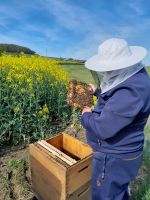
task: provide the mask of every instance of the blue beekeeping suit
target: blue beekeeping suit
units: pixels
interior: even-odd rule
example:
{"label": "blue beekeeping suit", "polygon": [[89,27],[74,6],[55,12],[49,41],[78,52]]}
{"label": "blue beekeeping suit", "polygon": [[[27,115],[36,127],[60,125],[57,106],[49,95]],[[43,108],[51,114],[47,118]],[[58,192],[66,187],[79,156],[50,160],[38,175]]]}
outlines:
{"label": "blue beekeeping suit", "polygon": [[145,69],[143,68],[135,74],[106,92],[101,94],[97,88],[94,95],[96,95],[98,99],[98,103],[92,112],[84,112],[81,118],[81,122],[86,130],[87,142],[93,149],[94,153],[92,167],[92,200],[129,200],[128,187],[128,183],[133,180],[137,173],[142,161],[142,156],[144,141],[144,127],[148,119],[150,112],[150,79]]}

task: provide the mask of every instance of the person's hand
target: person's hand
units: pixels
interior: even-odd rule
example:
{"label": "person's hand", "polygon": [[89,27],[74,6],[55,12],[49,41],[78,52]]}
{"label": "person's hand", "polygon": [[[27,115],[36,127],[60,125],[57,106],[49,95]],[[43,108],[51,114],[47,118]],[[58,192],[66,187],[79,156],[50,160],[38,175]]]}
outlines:
{"label": "person's hand", "polygon": [[96,89],[96,86],[95,85],[90,83],[89,85],[91,88],[93,92],[94,93]]}
{"label": "person's hand", "polygon": [[82,112],[82,116],[85,112],[91,112],[91,108],[86,106],[83,110]]}

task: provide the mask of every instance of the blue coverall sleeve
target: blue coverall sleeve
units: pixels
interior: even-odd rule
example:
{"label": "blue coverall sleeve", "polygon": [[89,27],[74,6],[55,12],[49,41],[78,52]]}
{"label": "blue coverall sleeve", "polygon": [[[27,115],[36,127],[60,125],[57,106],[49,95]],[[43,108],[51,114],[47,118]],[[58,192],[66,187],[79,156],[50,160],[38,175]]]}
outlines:
{"label": "blue coverall sleeve", "polygon": [[[100,113],[95,113],[94,111],[90,112],[85,112],[81,117],[81,123],[83,126],[89,133],[94,134],[100,138],[98,139],[104,140],[108,139],[116,135],[120,130],[124,128],[132,122],[143,107],[144,104],[137,90],[132,88],[128,88],[124,87],[126,88],[121,88],[116,91],[107,101],[105,105]],[[98,102],[99,104],[102,102]]]}

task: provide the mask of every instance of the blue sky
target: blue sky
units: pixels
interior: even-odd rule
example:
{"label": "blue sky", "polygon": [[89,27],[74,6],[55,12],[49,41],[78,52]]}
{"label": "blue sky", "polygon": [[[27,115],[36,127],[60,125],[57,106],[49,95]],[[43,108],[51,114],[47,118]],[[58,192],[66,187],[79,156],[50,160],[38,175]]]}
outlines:
{"label": "blue sky", "polygon": [[113,37],[125,38],[130,45],[138,45],[143,46],[148,50],[148,54],[145,63],[150,65],[150,0],[80,0],[0,0],[0,43],[12,43],[27,46],[41,55],[45,55],[47,50],[48,56],[65,57],[69,58],[69,57],[82,59],[86,59],[95,54],[97,50],[98,45],[106,39]]}

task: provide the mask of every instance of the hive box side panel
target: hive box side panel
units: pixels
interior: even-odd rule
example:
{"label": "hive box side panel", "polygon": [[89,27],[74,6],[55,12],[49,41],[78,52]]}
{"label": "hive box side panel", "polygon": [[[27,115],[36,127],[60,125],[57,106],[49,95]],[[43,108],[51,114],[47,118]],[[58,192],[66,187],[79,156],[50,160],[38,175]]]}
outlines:
{"label": "hive box side panel", "polygon": [[91,184],[91,183],[91,181],[87,183],[72,194],[67,197],[67,200],[92,200]]}
{"label": "hive box side panel", "polygon": [[67,194],[71,194],[91,180],[92,172],[92,155],[84,159],[78,163],[72,166],[67,170],[66,185],[66,190]]}
{"label": "hive box side panel", "polygon": [[32,168],[31,167],[32,181],[32,187],[35,194],[40,200],[55,200],[53,199],[60,200],[62,195],[62,193],[61,195],[63,189],[62,186],[61,181],[57,178],[49,171],[42,165],[33,157],[32,156],[30,157]]}
{"label": "hive box side panel", "polygon": [[91,153],[92,155],[92,150],[89,145],[86,144],[72,137],[67,134],[63,133],[63,148],[67,151],[73,154],[81,159],[86,157],[90,155]]}
{"label": "hive box side panel", "polygon": [[55,198],[50,198],[54,196],[57,197],[54,199],[63,200],[67,199],[66,198],[66,169],[60,165],[52,159],[50,157],[45,151],[41,151],[36,145],[32,144],[31,144],[29,149],[30,151],[31,174],[32,177],[33,189],[42,199],[43,200],[50,200]]}
{"label": "hive box side panel", "polygon": [[59,134],[59,135],[53,137],[45,141],[52,145],[58,149],[60,149],[61,150],[63,146],[63,134]]}

